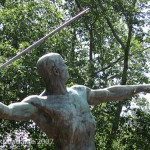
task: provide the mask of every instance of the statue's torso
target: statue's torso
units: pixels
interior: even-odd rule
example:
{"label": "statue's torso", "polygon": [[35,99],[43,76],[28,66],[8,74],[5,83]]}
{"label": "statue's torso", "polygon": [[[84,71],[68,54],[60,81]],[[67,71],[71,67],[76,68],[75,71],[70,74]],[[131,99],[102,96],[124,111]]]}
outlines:
{"label": "statue's torso", "polygon": [[[62,95],[48,96],[48,99],[45,99],[44,102],[45,103],[47,108],[51,110],[52,110],[50,114],[46,114],[40,111],[39,112],[34,118],[34,120],[39,126],[45,132],[49,138],[54,138],[55,142],[58,147],[58,149],[67,150],[78,150],[78,149],[82,150],[86,149],[87,150],[93,150],[95,146],[94,145],[93,140],[95,132],[95,121],[92,115],[87,101],[87,97],[85,88],[76,86],[69,89],[68,90],[68,94],[64,95]],[[52,113],[53,109],[56,113]],[[39,116],[40,114],[40,118],[39,120]]]}

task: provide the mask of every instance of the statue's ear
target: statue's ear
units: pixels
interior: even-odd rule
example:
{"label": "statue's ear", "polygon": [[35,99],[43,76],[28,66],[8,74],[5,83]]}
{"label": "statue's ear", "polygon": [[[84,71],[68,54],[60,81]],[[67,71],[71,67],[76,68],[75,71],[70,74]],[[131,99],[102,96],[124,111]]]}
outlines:
{"label": "statue's ear", "polygon": [[54,66],[52,70],[53,70],[54,75],[59,76],[60,75],[59,70],[59,68],[55,66]]}

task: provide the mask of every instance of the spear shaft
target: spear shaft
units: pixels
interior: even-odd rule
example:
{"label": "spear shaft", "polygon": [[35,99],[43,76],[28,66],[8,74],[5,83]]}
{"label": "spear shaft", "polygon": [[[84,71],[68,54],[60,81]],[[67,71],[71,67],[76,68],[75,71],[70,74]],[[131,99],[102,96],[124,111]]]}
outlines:
{"label": "spear shaft", "polygon": [[42,43],[51,36],[58,32],[63,28],[68,25],[81,16],[89,11],[89,8],[88,8],[84,10],[80,12],[80,13],[73,17],[69,20],[60,26],[55,29],[51,32],[39,40],[35,42],[27,48],[21,52],[17,54],[17,55],[13,57],[2,65],[1,67],[0,65],[0,70],[1,70],[10,64],[14,61],[19,58],[24,54],[30,51],[34,48]]}

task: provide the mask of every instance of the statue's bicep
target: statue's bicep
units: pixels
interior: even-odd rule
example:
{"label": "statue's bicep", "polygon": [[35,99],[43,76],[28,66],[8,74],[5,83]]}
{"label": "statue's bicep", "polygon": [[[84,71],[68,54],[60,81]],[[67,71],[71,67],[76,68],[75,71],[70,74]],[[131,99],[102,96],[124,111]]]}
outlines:
{"label": "statue's bicep", "polygon": [[91,90],[89,93],[88,101],[90,105],[97,105],[104,102],[108,102],[112,97],[112,96],[111,92],[106,89],[98,89],[94,90]]}

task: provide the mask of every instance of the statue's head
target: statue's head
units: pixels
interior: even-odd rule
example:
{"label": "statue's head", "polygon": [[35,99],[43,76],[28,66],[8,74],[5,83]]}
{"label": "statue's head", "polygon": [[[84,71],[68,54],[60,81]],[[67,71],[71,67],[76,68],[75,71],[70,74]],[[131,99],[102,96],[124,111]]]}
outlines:
{"label": "statue's head", "polygon": [[37,69],[40,76],[42,77],[46,84],[48,84],[50,82],[58,82],[56,81],[61,80],[61,82],[66,83],[66,81],[67,81],[69,77],[68,68],[65,63],[62,57],[57,53],[49,53],[45,55],[41,57],[40,57],[37,63]]}

